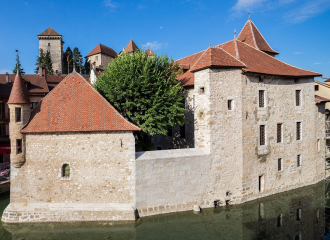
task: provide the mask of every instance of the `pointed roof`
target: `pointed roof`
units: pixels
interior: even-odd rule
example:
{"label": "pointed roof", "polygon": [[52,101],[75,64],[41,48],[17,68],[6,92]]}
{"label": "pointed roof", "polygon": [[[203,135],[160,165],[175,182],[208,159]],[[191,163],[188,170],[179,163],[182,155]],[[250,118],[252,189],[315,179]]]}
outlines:
{"label": "pointed roof", "polygon": [[69,75],[52,90],[32,112],[30,120],[26,127],[20,132],[25,133],[65,132],[84,132],[107,131],[137,131],[141,129],[127,120],[105,99],[78,73],[74,73]]}
{"label": "pointed roof", "polygon": [[[25,84],[25,83],[20,73],[19,56],[17,52],[17,61],[18,61],[17,66],[17,72],[11,92],[8,100],[8,104],[30,104],[30,100],[28,94]],[[16,50],[17,51],[18,53],[18,50]]]}
{"label": "pointed roof", "polygon": [[98,44],[86,57],[87,57],[100,53],[110,56],[114,58],[117,57],[117,54],[113,49],[102,44]]}
{"label": "pointed roof", "polygon": [[242,30],[236,39],[247,44],[259,50],[263,51],[272,55],[276,55],[280,53],[278,52],[273,50],[262,35],[253,22],[249,19],[245,24]]}
{"label": "pointed roof", "polygon": [[329,79],[325,80],[325,82],[330,82],[330,77]]}
{"label": "pointed roof", "polygon": [[148,46],[148,49],[146,51],[146,55],[150,56],[155,54],[154,53]]}
{"label": "pointed roof", "polygon": [[324,102],[330,102],[330,99],[325,98],[317,95],[315,95],[315,102],[319,103]]}
{"label": "pointed roof", "polygon": [[49,27],[49,28],[45,30],[45,31],[38,35],[39,36],[62,36],[62,35],[56,32],[53,28]]}
{"label": "pointed roof", "polygon": [[246,72],[262,73],[263,74],[284,76],[303,77],[311,77],[322,76],[322,74],[303,69],[290,65],[279,60],[266,53],[251,46],[247,43],[236,40],[233,40],[228,42],[221,45],[223,49],[227,52],[232,55],[238,55],[240,61],[244,63],[247,66],[241,69]]}
{"label": "pointed roof", "polygon": [[131,39],[125,48],[125,52],[128,53],[138,51],[139,49],[133,40]]}

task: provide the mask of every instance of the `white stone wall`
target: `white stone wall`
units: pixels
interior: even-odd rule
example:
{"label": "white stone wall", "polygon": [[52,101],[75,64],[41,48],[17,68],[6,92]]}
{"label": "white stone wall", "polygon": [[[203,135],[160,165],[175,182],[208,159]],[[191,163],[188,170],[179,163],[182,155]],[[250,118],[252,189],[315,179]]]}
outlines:
{"label": "white stone wall", "polygon": [[[135,204],[135,141],[132,132],[94,132],[92,133],[62,133],[40,134],[26,134],[26,162],[20,169],[12,168],[11,177],[11,190],[10,203],[5,212],[15,211],[10,215],[2,221],[45,221],[100,220],[135,220],[134,214]],[[66,179],[61,177],[61,168],[63,163],[68,163],[70,167],[70,178]],[[34,217],[37,213],[38,219]]]}
{"label": "white stone wall", "polygon": [[205,201],[207,187],[211,180],[209,175],[211,163],[209,154],[199,149],[178,149],[174,150],[169,150],[142,152],[136,152],[136,206],[140,216],[144,216],[171,212],[191,210],[196,203],[202,207],[208,207],[214,204]]}

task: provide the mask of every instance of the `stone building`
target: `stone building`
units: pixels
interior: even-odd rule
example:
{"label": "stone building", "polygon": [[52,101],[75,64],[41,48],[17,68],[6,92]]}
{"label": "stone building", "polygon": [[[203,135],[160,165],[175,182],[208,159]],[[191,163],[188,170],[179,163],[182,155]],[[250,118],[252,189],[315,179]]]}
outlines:
{"label": "stone building", "polygon": [[[141,217],[164,213],[190,210],[197,205],[204,208],[242,203],[274,194],[317,183],[324,178],[325,144],[325,104],[329,99],[315,96],[314,78],[321,74],[292,66],[274,58],[278,53],[270,47],[250,18],[237,38],[178,60],[183,73],[178,79],[185,89],[187,125],[170,129],[168,135],[154,137],[154,143],[160,151],[135,152],[135,141],[132,131],[139,131],[137,127],[127,121],[78,74],[68,75],[56,88],[52,90],[32,112],[25,111],[28,100],[11,101],[11,141],[18,151],[11,153],[14,161],[11,171],[11,201],[1,217],[6,222],[119,220],[134,220],[137,216]],[[24,87],[20,76],[16,76],[14,85],[23,87],[13,88],[10,99],[25,99]],[[14,122],[19,113],[22,119]]]}
{"label": "stone building", "polygon": [[52,66],[54,71],[54,74],[59,75],[63,74],[62,73],[62,67],[63,49],[63,45],[64,43],[62,39],[62,35],[56,32],[53,28],[49,27],[49,28],[45,30],[45,31],[38,35],[39,43],[39,49],[43,49],[45,53],[49,50],[52,62]]}

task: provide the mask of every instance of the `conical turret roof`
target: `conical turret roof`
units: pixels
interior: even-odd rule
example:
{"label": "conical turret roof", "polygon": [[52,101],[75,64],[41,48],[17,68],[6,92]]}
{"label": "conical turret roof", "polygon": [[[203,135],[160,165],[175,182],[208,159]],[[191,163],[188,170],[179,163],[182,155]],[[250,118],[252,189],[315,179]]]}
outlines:
{"label": "conical turret roof", "polygon": [[51,27],[49,27],[49,28],[45,30],[45,31],[38,35],[39,36],[62,36],[62,35],[58,33]]}
{"label": "conical turret roof", "polygon": [[131,39],[125,49],[126,54],[127,53],[134,52],[138,50],[139,50],[139,49],[133,40]]}

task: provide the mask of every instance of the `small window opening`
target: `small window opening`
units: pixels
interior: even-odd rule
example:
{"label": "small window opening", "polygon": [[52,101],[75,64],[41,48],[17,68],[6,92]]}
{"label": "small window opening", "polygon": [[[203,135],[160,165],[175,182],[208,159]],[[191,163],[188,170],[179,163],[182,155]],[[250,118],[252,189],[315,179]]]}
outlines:
{"label": "small window opening", "polygon": [[301,154],[298,154],[297,157],[297,167],[300,167],[302,165],[301,158]]}
{"label": "small window opening", "polygon": [[181,126],[180,127],[180,136],[181,138],[185,138],[185,124]]}
{"label": "small window opening", "polygon": [[300,221],[302,217],[301,214],[301,208],[298,208],[296,211],[296,220],[299,221]]}
{"label": "small window opening", "polygon": [[262,176],[259,176],[259,191],[261,194],[264,190],[265,184],[265,179],[264,175],[260,175]]}
{"label": "small window opening", "polygon": [[226,196],[230,196],[231,194],[231,192],[230,191],[226,191]]}
{"label": "small window opening", "polygon": [[319,152],[321,148],[320,143],[320,139],[317,139],[317,151]]}
{"label": "small window opening", "polygon": [[169,127],[167,130],[167,136],[172,136],[172,127]]}
{"label": "small window opening", "polygon": [[163,148],[161,146],[157,146],[156,148],[157,150],[161,150]]}
{"label": "small window opening", "polygon": [[259,107],[265,107],[265,90],[259,90]]}
{"label": "small window opening", "polygon": [[21,122],[21,108],[15,108],[15,114],[16,118],[15,116],[16,122]]}
{"label": "small window opening", "polygon": [[277,143],[281,143],[282,141],[282,131],[283,133],[282,129],[282,125],[284,124],[280,123],[278,124],[277,125]]}
{"label": "small window opening", "polygon": [[229,99],[228,99],[227,106],[228,104],[228,110],[232,110],[232,106],[233,100]]}
{"label": "small window opening", "polygon": [[297,234],[294,238],[294,240],[301,240],[301,234]]}
{"label": "small window opening", "polygon": [[294,78],[294,83],[297,84],[299,83],[299,79],[298,78]]}
{"label": "small window opening", "polygon": [[63,164],[62,167],[62,177],[65,178],[69,178],[70,176],[70,168],[69,164]]}
{"label": "small window opening", "polygon": [[315,91],[319,91],[319,85],[315,85]]}
{"label": "small window opening", "polygon": [[22,139],[17,139],[16,142],[17,154],[22,153]]}
{"label": "small window opening", "polygon": [[48,46],[50,46],[50,43],[48,43]]}
{"label": "small window opening", "polygon": [[0,163],[4,163],[4,154],[0,154]]}
{"label": "small window opening", "polygon": [[205,92],[205,88],[204,87],[200,87],[199,90],[199,94],[204,94]]}
{"label": "small window opening", "polygon": [[301,90],[296,90],[296,106],[301,106]]}
{"label": "small window opening", "polygon": [[227,207],[228,206],[230,205],[230,200],[226,200],[225,202]]}
{"label": "small window opening", "polygon": [[278,171],[282,171],[282,158],[278,158]]}
{"label": "small window opening", "polygon": [[301,130],[302,123],[300,122],[296,122],[296,140],[301,140],[302,134],[302,128]]}
{"label": "small window opening", "polygon": [[283,216],[281,213],[279,216],[278,214],[277,221],[277,227],[281,227],[283,223],[283,219],[282,221],[283,217]]}
{"label": "small window opening", "polygon": [[260,146],[266,145],[265,144],[265,125],[260,125]]}
{"label": "small window opening", "polygon": [[258,77],[259,81],[259,82],[263,82],[263,78],[262,80],[261,76]]}
{"label": "small window opening", "polygon": [[215,200],[214,203],[214,208],[215,208],[220,205],[220,200]]}

